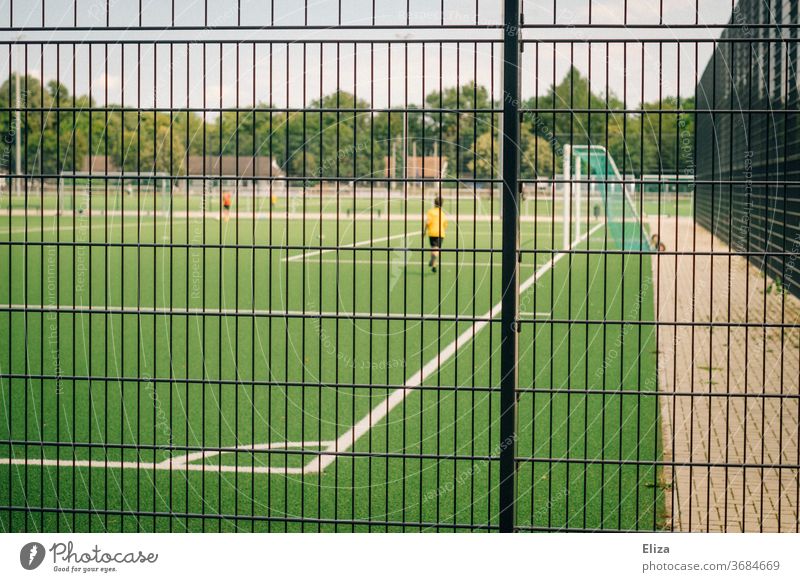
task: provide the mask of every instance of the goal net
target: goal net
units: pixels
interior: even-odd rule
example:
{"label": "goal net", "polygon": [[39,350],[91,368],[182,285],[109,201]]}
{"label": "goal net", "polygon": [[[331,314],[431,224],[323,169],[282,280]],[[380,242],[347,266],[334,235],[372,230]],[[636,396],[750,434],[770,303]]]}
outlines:
{"label": "goal net", "polygon": [[582,205],[587,204],[586,212],[598,213],[592,206],[598,208],[600,214],[606,221],[609,236],[619,248],[626,250],[645,250],[651,248],[637,205],[634,200],[635,192],[633,185],[624,183],[623,179],[613,158],[603,146],[591,145],[573,145],[565,147],[564,170],[564,189],[565,223],[575,215],[574,230],[580,233]]}

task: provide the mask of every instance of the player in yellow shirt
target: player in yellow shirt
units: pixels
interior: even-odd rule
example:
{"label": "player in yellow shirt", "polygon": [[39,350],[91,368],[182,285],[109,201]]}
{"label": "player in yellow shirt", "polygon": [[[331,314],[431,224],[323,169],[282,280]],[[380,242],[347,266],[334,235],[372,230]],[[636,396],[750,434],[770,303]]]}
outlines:
{"label": "player in yellow shirt", "polygon": [[437,197],[434,201],[434,207],[429,210],[426,214],[425,224],[424,229],[429,239],[431,247],[431,256],[429,264],[433,272],[437,271],[438,258],[440,249],[445,236],[448,223],[447,217],[442,208],[442,201],[441,197]]}

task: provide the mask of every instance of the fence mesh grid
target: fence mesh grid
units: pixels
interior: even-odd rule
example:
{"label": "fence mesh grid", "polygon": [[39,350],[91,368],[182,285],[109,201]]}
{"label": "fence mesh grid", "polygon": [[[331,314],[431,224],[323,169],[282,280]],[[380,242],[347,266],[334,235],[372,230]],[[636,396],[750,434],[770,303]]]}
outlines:
{"label": "fence mesh grid", "polygon": [[0,411],[0,531],[800,531],[800,346],[798,156],[798,0],[724,0],[639,4],[593,0],[392,2],[180,0],[140,2],[0,1]]}

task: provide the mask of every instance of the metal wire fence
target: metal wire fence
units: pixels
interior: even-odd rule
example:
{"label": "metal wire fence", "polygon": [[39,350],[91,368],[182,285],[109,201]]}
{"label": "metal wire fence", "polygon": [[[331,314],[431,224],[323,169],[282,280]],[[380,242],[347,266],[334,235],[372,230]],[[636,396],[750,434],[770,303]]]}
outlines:
{"label": "metal wire fence", "polygon": [[138,2],[0,1],[0,167],[0,531],[800,531],[800,340],[797,115],[797,0],[632,3],[593,0],[389,2],[178,1]]}

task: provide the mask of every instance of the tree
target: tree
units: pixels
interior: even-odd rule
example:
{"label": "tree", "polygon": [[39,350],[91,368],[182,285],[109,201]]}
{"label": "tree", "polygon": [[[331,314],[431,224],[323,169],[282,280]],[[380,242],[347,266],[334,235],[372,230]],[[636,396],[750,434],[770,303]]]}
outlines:
{"label": "tree", "polygon": [[[519,147],[520,163],[520,176],[525,179],[546,178],[553,176],[554,168],[554,145],[540,136],[536,135],[532,126],[523,122],[520,129],[520,143]],[[501,173],[499,131],[496,126],[494,133],[487,131],[479,136],[472,151],[473,154],[469,169],[479,179],[499,178]]]}
{"label": "tree", "polygon": [[491,112],[487,111],[493,107],[488,90],[484,87],[471,82],[466,84],[430,93],[425,100],[427,107],[440,110],[427,115],[425,125],[425,141],[423,149],[424,154],[430,155],[439,150],[442,156],[448,159],[449,173],[455,176],[471,175],[471,168],[475,167],[476,143],[480,136],[490,131],[493,125]]}
{"label": "tree", "polygon": [[[21,167],[26,174],[40,173],[53,174],[79,167],[87,150],[86,132],[81,132],[79,123],[72,121],[77,118],[70,112],[57,109],[72,105],[68,90],[54,81],[50,81],[44,88],[36,77],[13,76],[6,80],[0,88],[0,107],[7,109],[7,114],[0,116],[0,132],[2,139],[0,146],[0,163],[7,172],[13,173],[16,168],[16,141],[18,133],[21,145]],[[20,127],[16,128],[16,114],[11,109],[16,107],[16,81],[20,82]]]}
{"label": "tree", "polygon": [[[405,149],[409,155],[440,155],[448,160],[448,176],[487,179],[499,176],[499,115],[487,89],[473,82],[432,92],[425,97],[425,109],[412,105],[386,111],[372,112],[370,103],[342,90],[311,101],[305,109],[285,112],[263,103],[250,109],[223,112],[211,120],[192,112],[154,113],[110,105],[100,111],[89,96],[71,96],[66,87],[51,80],[43,87],[37,78],[19,77],[23,101],[21,118],[22,160],[25,173],[54,173],[81,169],[86,155],[109,155],[113,164],[127,171],[183,173],[187,154],[270,156],[292,176],[306,176],[311,183],[324,178],[386,177],[387,160],[394,159],[395,178],[401,177]],[[612,94],[596,94],[577,68],[571,67],[560,82],[549,87],[545,94],[526,99],[520,130],[521,175],[525,178],[551,176],[561,171],[564,146],[585,144],[606,145],[621,171],[628,173],[683,173],[692,167],[694,135],[693,99],[681,99],[679,114],[677,98],[641,104],[641,112],[624,114],[622,102]],[[8,171],[15,169],[15,75],[0,86],[0,105],[9,113],[0,116],[1,149],[0,162]],[[76,111],[58,109],[75,105]]]}

